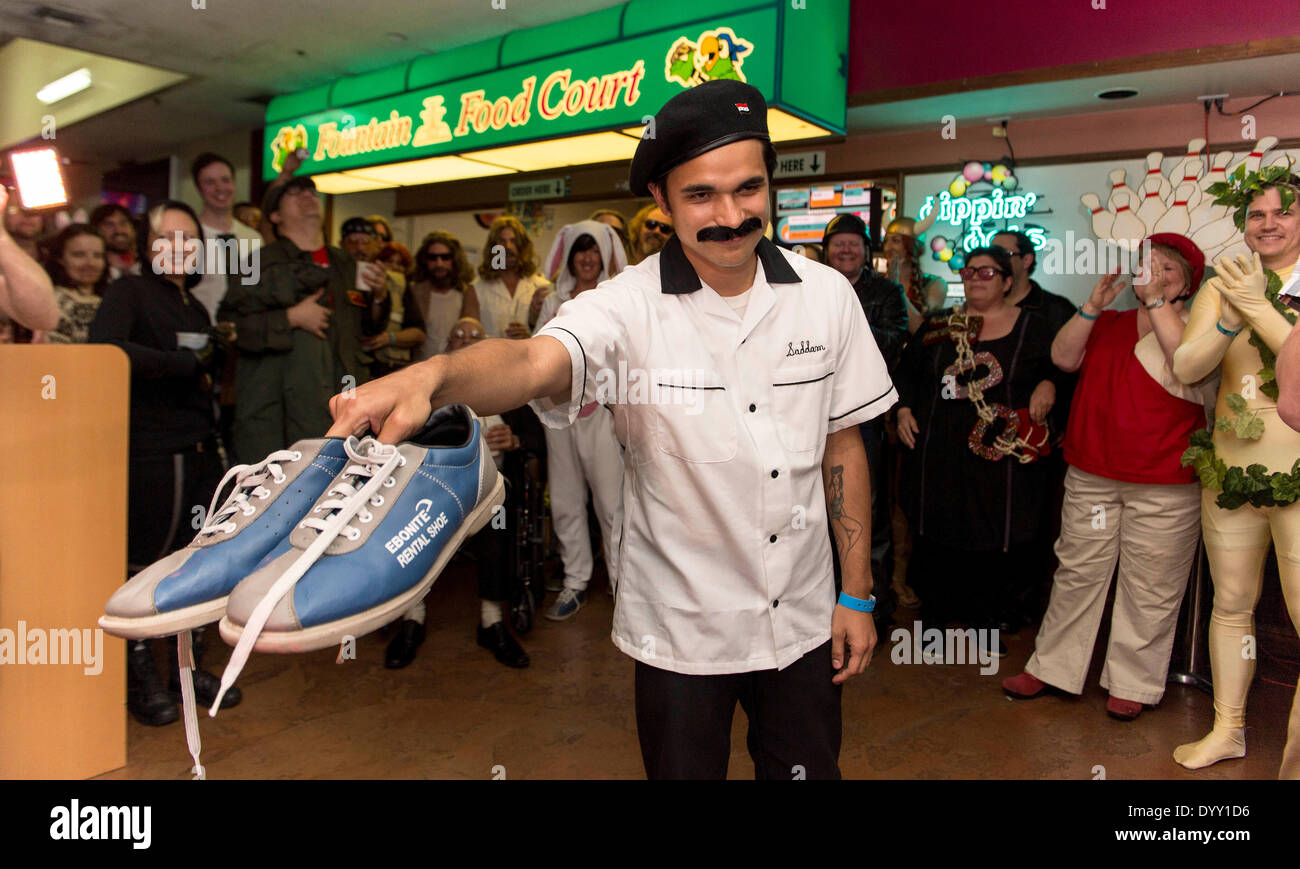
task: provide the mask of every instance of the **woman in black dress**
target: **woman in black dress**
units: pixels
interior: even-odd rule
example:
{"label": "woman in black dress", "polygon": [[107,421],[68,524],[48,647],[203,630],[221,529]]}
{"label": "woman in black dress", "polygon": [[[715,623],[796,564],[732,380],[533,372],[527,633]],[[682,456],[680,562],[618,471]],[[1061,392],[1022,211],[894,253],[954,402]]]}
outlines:
{"label": "woman in black dress", "polygon": [[961,272],[967,303],[929,317],[909,344],[895,377],[899,393],[898,432],[905,446],[900,501],[916,536],[907,579],[922,599],[926,624],[942,629],[950,618],[978,628],[996,627],[1012,579],[1034,566],[1032,543],[1049,507],[1049,469],[1036,459],[1048,448],[1047,416],[1055,401],[1050,354],[1053,332],[1041,315],[1019,308],[1006,300],[1012,285],[1012,265],[1006,250],[992,246],[971,251]]}

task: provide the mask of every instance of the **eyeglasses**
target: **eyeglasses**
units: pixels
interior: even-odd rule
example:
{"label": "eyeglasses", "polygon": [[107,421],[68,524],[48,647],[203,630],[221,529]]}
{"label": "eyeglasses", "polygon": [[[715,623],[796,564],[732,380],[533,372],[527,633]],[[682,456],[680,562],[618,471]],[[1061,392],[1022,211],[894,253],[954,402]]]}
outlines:
{"label": "eyeglasses", "polygon": [[454,259],[454,255],[449,253],[445,254],[430,253],[426,255],[426,261],[432,262],[445,261],[451,261]]}
{"label": "eyeglasses", "polygon": [[674,230],[672,225],[651,219],[647,219],[644,223],[644,227],[653,231],[669,235],[673,234]]}
{"label": "eyeglasses", "polygon": [[963,280],[970,280],[977,275],[982,280],[991,280],[996,276],[1002,276],[1006,278],[1007,274],[999,269],[989,266],[985,266],[977,269],[972,267],[965,267],[960,269],[958,273]]}

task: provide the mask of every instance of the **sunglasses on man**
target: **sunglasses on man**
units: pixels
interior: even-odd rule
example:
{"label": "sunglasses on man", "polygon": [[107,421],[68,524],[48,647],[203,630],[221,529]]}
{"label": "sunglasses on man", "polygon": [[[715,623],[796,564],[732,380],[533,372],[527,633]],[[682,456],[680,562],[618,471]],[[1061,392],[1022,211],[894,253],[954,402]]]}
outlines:
{"label": "sunglasses on man", "polygon": [[961,268],[958,273],[963,280],[971,280],[977,275],[982,280],[991,280],[996,276],[1001,276],[1006,277],[1008,274],[994,267],[988,266],[978,268],[968,267]]}
{"label": "sunglasses on man", "polygon": [[655,232],[659,232],[666,235],[672,235],[674,231],[672,225],[651,219],[647,219],[644,223],[644,227]]}
{"label": "sunglasses on man", "polygon": [[451,261],[454,259],[454,255],[449,253],[444,254],[432,253],[426,254],[426,261],[430,262]]}

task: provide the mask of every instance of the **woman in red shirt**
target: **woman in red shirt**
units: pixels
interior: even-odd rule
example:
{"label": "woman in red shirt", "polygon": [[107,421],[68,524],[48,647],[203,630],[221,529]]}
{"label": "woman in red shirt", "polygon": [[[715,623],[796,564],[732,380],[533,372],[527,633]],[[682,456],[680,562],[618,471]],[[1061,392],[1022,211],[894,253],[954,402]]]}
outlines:
{"label": "woman in red shirt", "polygon": [[1188,238],[1168,233],[1149,236],[1150,255],[1132,286],[1140,307],[1123,312],[1105,310],[1121,291],[1125,279],[1117,273],[1102,277],[1084,304],[1053,340],[1052,360],[1061,370],[1081,372],[1063,447],[1068,469],[1051,602],[1036,639],[1036,648],[1023,673],[1002,681],[1005,692],[1019,700],[1037,696],[1049,685],[1077,695],[1082,692],[1116,560],[1119,572],[1106,661],[1099,683],[1109,691],[1108,714],[1129,721],[1162,699],[1176,624],[1200,529],[1200,491],[1193,471],[1180,463],[1191,433],[1206,426],[1205,404],[1212,403],[1217,383],[1181,384],[1172,373],[1172,360],[1186,321],[1184,303],[1204,277],[1204,255]]}

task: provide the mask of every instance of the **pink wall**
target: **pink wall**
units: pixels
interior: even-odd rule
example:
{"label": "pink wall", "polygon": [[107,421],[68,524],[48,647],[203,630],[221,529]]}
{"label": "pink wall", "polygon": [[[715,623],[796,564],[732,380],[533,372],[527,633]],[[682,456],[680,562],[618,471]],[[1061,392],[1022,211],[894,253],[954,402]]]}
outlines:
{"label": "pink wall", "polygon": [[[1178,0],[1003,0],[975,3],[964,0],[913,0],[900,4],[879,0],[851,0],[849,95],[1033,69],[1295,35],[1300,35],[1300,17],[1294,0]],[[1104,3],[1105,9],[1092,9],[1094,3]]]}
{"label": "pink wall", "polygon": [[[1191,139],[1203,137],[1203,116],[1198,107],[1181,105],[1120,110],[1013,122],[1009,128],[1018,161],[1089,159],[1092,155],[1109,154],[1142,155],[1156,149],[1173,155]],[[924,132],[854,136],[841,143],[825,146],[828,176],[860,175],[955,166],[967,160],[994,160],[1007,154],[1005,141],[991,137],[991,124],[960,125],[955,139],[943,139],[938,126]],[[1300,96],[1274,99],[1250,111],[1255,120],[1256,137],[1278,136],[1281,148],[1300,145]],[[1224,150],[1247,151],[1255,138],[1243,139],[1241,119],[1211,117],[1208,151]],[[1255,100],[1229,100],[1224,107],[1230,111],[1243,108]]]}

